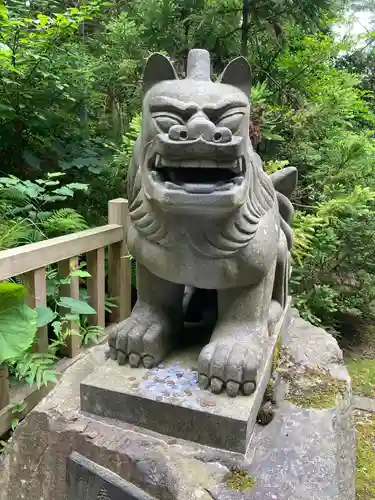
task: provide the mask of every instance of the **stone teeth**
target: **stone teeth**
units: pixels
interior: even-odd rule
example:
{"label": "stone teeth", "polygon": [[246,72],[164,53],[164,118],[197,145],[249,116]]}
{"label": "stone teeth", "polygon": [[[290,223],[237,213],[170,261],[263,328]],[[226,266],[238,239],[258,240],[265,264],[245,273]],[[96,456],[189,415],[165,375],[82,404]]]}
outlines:
{"label": "stone teeth", "polygon": [[155,166],[157,169],[160,165],[161,167],[161,158],[160,154],[157,154],[155,160]]}
{"label": "stone teeth", "polygon": [[233,171],[238,174],[242,173],[241,170],[241,159],[237,159],[235,162],[234,166],[232,168]]}
{"label": "stone teeth", "polygon": [[179,189],[182,187],[172,182],[167,181],[167,182],[164,183],[164,186],[168,189]]}
{"label": "stone teeth", "polygon": [[155,181],[160,181],[160,175],[157,171],[153,170],[150,173],[151,178]]}

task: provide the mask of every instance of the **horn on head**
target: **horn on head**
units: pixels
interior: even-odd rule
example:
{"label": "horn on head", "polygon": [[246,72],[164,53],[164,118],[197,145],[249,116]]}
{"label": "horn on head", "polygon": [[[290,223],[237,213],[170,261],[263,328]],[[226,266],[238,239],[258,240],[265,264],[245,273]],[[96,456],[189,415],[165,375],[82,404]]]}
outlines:
{"label": "horn on head", "polygon": [[210,54],[207,50],[201,49],[193,49],[188,52],[187,71],[186,78],[201,81],[211,81],[211,67]]}

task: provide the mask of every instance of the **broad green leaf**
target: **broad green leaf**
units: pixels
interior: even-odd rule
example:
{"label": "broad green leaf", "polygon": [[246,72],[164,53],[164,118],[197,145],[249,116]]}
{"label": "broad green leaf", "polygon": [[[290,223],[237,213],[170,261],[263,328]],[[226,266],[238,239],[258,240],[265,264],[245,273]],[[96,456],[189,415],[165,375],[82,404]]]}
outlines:
{"label": "broad green leaf", "polygon": [[89,166],[88,168],[89,172],[96,174],[100,173],[103,169],[103,167],[99,166]]}
{"label": "broad green leaf", "polygon": [[63,187],[58,188],[52,191],[58,195],[67,196],[73,197],[74,195],[74,191],[65,186],[61,186]]}
{"label": "broad green leaf", "polygon": [[44,195],[43,198],[46,202],[50,202],[51,203],[57,201],[64,201],[66,200],[66,196],[61,196],[55,195],[57,196]]}
{"label": "broad green leaf", "polygon": [[86,271],[78,269],[71,271],[70,276],[75,276],[83,278],[90,277],[92,276]]}
{"label": "broad green leaf", "polygon": [[86,191],[88,190],[88,186],[87,184],[77,183],[69,183],[71,184],[67,184],[66,187],[71,189],[74,190],[79,190]]}
{"label": "broad green leaf", "polygon": [[79,322],[80,320],[79,314],[77,314],[67,313],[62,319],[70,321]]}
{"label": "broad green leaf", "polygon": [[[0,112],[5,112],[7,111],[14,112],[14,108],[12,106],[2,103],[0,103]],[[0,56],[1,58],[1,54],[0,52]]]}
{"label": "broad green leaf", "polygon": [[56,313],[52,311],[49,307],[43,306],[38,306],[36,307],[37,317],[37,328],[42,327],[50,323],[55,319],[56,315]]}
{"label": "broad green leaf", "polygon": [[25,150],[23,153],[23,157],[27,164],[34,168],[39,168],[40,166],[40,160],[30,151],[29,150]]}
{"label": "broad green leaf", "polygon": [[84,302],[70,297],[61,297],[60,300],[59,305],[63,307],[68,308],[75,312],[79,314],[89,315],[96,314],[96,311],[91,306]]}
{"label": "broad green leaf", "polygon": [[12,302],[12,298],[4,296],[0,295],[0,365],[5,361],[18,358],[25,351],[31,346],[35,337],[37,325],[37,312],[24,304],[19,303],[18,297]]}
{"label": "broad green leaf", "polygon": [[50,178],[53,178],[65,176],[65,173],[61,172],[51,172],[53,173],[49,173],[46,175]]}

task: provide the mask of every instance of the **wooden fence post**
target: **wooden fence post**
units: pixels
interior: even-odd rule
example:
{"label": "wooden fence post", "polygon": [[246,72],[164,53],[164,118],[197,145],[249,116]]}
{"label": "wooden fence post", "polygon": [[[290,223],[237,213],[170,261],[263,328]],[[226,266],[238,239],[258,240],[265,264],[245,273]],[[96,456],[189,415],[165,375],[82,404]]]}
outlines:
{"label": "wooden fence post", "polygon": [[97,325],[105,328],[105,252],[103,247],[87,253],[87,261],[88,271],[91,277],[87,279],[89,302],[92,307],[96,310],[96,315],[89,315],[88,317],[90,325]]}
{"label": "wooden fence post", "polygon": [[3,365],[0,365],[0,411],[8,405],[10,401],[9,396],[9,389],[8,370],[7,366]]}
{"label": "wooden fence post", "polygon": [[128,207],[128,201],[122,198],[109,201],[108,210],[108,224],[118,224],[122,226],[124,230],[122,241],[109,246],[108,259],[108,272],[109,294],[111,298],[115,298],[118,307],[113,309],[111,316],[111,322],[119,322],[125,319],[130,315],[131,309],[131,261],[128,255],[128,251],[126,243],[126,236],[128,225],[129,214]]}
{"label": "wooden fence post", "polygon": [[[79,354],[81,343],[81,337],[79,334],[79,325],[71,321],[70,321],[67,328],[72,329],[75,333],[67,337],[66,342],[66,349],[62,349],[63,354],[67,355],[68,357],[73,358]],[[60,296],[70,297],[75,299],[79,299],[79,278],[76,276],[72,276],[70,282],[71,283],[60,285]],[[78,260],[77,256],[72,258],[59,262],[58,266],[60,278],[67,278],[74,267],[78,264]],[[70,312],[70,309],[61,308],[61,314],[65,314]]]}
{"label": "wooden fence post", "polygon": [[[24,275],[29,294],[26,298],[27,305],[34,309],[38,306],[46,306],[46,275],[45,268],[43,267],[30,272],[29,272]],[[46,353],[48,350],[48,330],[47,325],[38,329],[35,343],[33,347],[34,351],[40,353]]]}

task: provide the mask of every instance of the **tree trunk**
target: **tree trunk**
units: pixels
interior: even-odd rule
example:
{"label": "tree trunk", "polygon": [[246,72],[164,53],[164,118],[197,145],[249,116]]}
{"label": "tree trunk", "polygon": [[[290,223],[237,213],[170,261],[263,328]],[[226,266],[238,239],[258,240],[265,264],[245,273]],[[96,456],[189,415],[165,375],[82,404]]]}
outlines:
{"label": "tree trunk", "polygon": [[245,57],[249,56],[248,55],[248,44],[249,28],[250,0],[243,0],[242,18],[241,35],[241,55]]}

